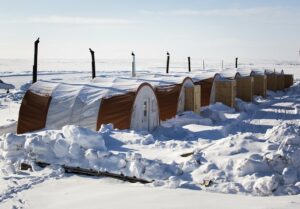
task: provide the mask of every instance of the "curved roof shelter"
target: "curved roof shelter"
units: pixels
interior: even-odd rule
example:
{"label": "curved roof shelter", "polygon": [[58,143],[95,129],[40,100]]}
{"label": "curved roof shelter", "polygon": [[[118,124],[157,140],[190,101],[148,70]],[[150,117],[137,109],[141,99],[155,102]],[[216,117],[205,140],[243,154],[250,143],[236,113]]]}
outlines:
{"label": "curved roof shelter", "polygon": [[265,71],[253,71],[255,70],[251,71],[250,76],[253,77],[253,94],[259,96],[266,97],[267,85],[267,77],[264,72]]}
{"label": "curved roof shelter", "polygon": [[194,86],[194,82],[193,81],[190,77],[186,77],[182,82],[180,86],[180,91],[179,95],[177,108],[177,112],[181,112],[185,111],[185,88],[188,87],[192,87]]}
{"label": "curved roof shelter", "polygon": [[181,83],[182,84],[177,84],[158,86],[155,87],[155,92],[157,96],[159,106],[160,114],[160,120],[164,121],[165,120],[175,117],[178,112],[182,112],[185,111],[185,87],[190,87],[194,86],[193,80],[191,78],[187,77],[186,78],[185,77]]}
{"label": "curved roof shelter", "polygon": [[216,74],[212,77],[208,78],[195,82],[195,85],[200,85],[201,87],[201,106],[206,106],[210,105],[210,104],[215,102],[215,87],[214,82],[220,78],[221,77],[219,74]]}
{"label": "curved roof shelter", "polygon": [[[134,111],[132,110],[135,100],[140,97],[140,93],[145,98],[149,98],[151,105],[147,103],[146,105],[151,106],[151,112],[146,115],[150,118],[148,122],[152,124],[146,130],[152,130],[157,126],[159,122],[152,122],[158,117],[159,113],[157,101],[152,87],[148,84],[138,84],[131,89],[114,86],[107,87],[103,87],[95,85],[81,84],[70,84],[42,81],[38,81],[29,88],[22,102],[19,114],[17,133],[22,133],[39,130],[44,128],[53,129],[59,129],[65,125],[71,124],[85,127],[94,130],[98,130],[103,123],[112,123],[117,128],[123,129],[130,128],[136,129],[132,124],[133,120],[139,119],[138,116],[131,118],[132,114],[143,109],[139,104]],[[142,114],[137,115],[142,116]]]}
{"label": "curved roof shelter", "polygon": [[292,86],[294,82],[294,78],[293,74],[285,74],[283,69],[281,72],[281,74],[285,75],[284,76],[284,88],[288,88]]}
{"label": "curved roof shelter", "polygon": [[224,77],[220,74],[216,73],[213,77],[195,82],[196,85],[200,85],[201,87],[201,106],[205,106],[218,102],[220,102],[231,107],[234,107],[235,103],[236,91],[236,81],[233,79]]}
{"label": "curved roof shelter", "polygon": [[282,90],[285,88],[284,79],[285,81],[284,73],[282,70],[280,73],[275,71],[265,70],[265,73],[267,77],[267,89],[273,91]]}
{"label": "curved roof shelter", "polygon": [[246,74],[242,74],[239,72],[237,72],[234,77],[234,78],[236,81],[236,97],[242,99],[243,101],[250,102],[253,100],[254,84],[254,78]]}

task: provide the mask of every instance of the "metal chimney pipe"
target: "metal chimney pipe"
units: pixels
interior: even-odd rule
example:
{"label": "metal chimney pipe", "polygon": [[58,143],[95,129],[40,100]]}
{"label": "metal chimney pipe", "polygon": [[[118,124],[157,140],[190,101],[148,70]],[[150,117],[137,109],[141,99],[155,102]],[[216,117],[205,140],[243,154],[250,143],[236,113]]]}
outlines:
{"label": "metal chimney pipe", "polygon": [[167,52],[167,62],[166,71],[167,75],[169,72],[169,68],[170,56],[169,52]]}
{"label": "metal chimney pipe", "polygon": [[39,37],[34,43],[34,61],[32,79],[32,83],[35,83],[37,80],[37,73],[38,57],[38,51]]}
{"label": "metal chimney pipe", "polygon": [[191,72],[191,60],[189,56],[188,59],[188,71]]}
{"label": "metal chimney pipe", "polygon": [[96,77],[96,73],[95,60],[95,54],[94,56],[95,52],[90,48],[89,47],[90,54],[91,52],[92,62],[92,78],[94,79]]}
{"label": "metal chimney pipe", "polygon": [[132,62],[132,77],[136,77],[136,70],[135,55],[133,51],[132,52],[131,54],[133,59]]}

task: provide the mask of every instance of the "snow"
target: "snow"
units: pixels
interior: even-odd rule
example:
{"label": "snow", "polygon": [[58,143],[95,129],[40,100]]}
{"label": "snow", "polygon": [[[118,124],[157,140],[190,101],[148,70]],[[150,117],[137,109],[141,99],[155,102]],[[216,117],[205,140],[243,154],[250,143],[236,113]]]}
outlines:
{"label": "snow", "polygon": [[16,87],[14,85],[5,83],[1,80],[0,81],[0,89],[9,90],[9,89],[13,89]]}
{"label": "snow", "polygon": [[[300,84],[298,80],[290,89],[280,92],[268,92],[267,98],[256,97],[252,104],[236,99],[236,109],[217,103],[201,109],[203,114],[199,115],[190,112],[184,112],[169,120],[161,123],[161,126],[151,133],[128,130],[116,130],[110,125],[103,125],[98,132],[78,126],[68,125],[60,129],[47,129],[32,133],[17,135],[13,133],[2,135],[15,129],[21,99],[28,88],[33,88],[28,82],[30,72],[11,70],[2,73],[4,81],[15,85],[17,89],[8,94],[0,93],[0,208],[38,208],[42,205],[46,208],[96,208],[100,207],[118,208],[253,208],[253,201],[256,208],[300,208],[299,196],[300,192],[300,114],[299,94]],[[174,72],[167,76],[162,73],[160,68],[148,70],[137,70],[137,78],[130,79],[130,70],[110,71],[105,69],[93,83],[89,78],[89,73],[82,71],[42,72],[40,77],[50,83],[62,82],[73,85],[86,85],[111,87],[112,84],[123,90],[145,81],[155,84],[181,82],[187,75],[195,79],[207,78],[215,73],[218,69],[210,69],[205,72],[198,70],[189,74],[174,68]],[[146,185],[125,183],[107,178],[86,177],[66,174],[58,164],[63,165],[78,166],[143,178],[154,182]],[[251,71],[249,66],[259,72],[276,67],[284,69],[286,73],[295,73],[295,78],[300,79],[295,62],[277,62],[257,64],[253,65],[249,62],[237,70],[247,76]],[[21,161],[31,163],[34,171],[19,171]],[[43,169],[34,164],[35,160],[46,161],[54,165]],[[236,71],[229,66],[220,74],[234,76]],[[77,99],[86,99],[85,94]],[[190,153],[186,158],[180,155]],[[211,182],[207,187],[202,183]]]}

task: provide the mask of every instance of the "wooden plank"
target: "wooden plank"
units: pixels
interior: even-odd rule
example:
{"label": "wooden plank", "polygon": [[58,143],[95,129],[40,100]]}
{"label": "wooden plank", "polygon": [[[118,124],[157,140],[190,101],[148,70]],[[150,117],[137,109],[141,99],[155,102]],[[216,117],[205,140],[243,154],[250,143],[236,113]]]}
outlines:
{"label": "wooden plank", "polygon": [[201,89],[200,85],[195,85],[192,87],[185,87],[185,111],[192,111],[199,114],[200,113],[201,99]]}
{"label": "wooden plank", "polygon": [[268,74],[267,75],[267,90],[276,91],[277,91],[277,78],[278,76],[276,74],[272,73]]}
{"label": "wooden plank", "polygon": [[[128,176],[123,175],[122,173],[120,174],[111,173],[106,171],[105,172],[93,170],[94,169],[87,169],[78,167],[74,167],[65,165],[59,165],[64,169],[66,173],[71,173],[83,175],[93,176],[104,177],[108,177],[124,181],[132,183],[141,183],[143,184],[152,183],[153,181],[154,180],[150,181],[147,180],[134,177]],[[32,170],[32,166],[26,163],[21,163],[21,170]],[[50,165],[49,163],[41,162],[35,162],[37,165],[43,168],[48,166]]]}
{"label": "wooden plank", "polygon": [[236,81],[234,80],[218,80],[220,81],[215,81],[215,102],[220,102],[230,107],[234,107],[235,106],[236,90]]}
{"label": "wooden plank", "polygon": [[285,78],[284,74],[278,74],[277,77],[277,90],[284,90],[285,86]]}
{"label": "wooden plank", "polygon": [[236,78],[237,85],[236,89],[237,87],[236,93],[237,91],[237,98],[239,98],[243,100],[244,101],[248,102],[252,102],[253,98],[253,87],[254,81],[253,77],[247,76],[249,77],[240,77]]}
{"label": "wooden plank", "polygon": [[254,90],[253,94],[259,96],[266,97],[267,84],[267,80],[266,75],[253,75],[254,83],[253,90]]}

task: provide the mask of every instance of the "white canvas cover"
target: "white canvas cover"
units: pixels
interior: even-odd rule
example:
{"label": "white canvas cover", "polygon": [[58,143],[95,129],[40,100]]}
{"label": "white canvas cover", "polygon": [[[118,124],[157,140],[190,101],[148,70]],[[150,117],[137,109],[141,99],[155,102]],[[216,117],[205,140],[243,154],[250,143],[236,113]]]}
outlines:
{"label": "white canvas cover", "polygon": [[102,96],[101,92],[98,88],[92,87],[86,85],[82,87],[80,91],[75,100],[73,107],[73,111],[72,111],[70,124],[72,124],[92,129],[92,130],[96,130],[96,128],[98,113],[100,106]]}

